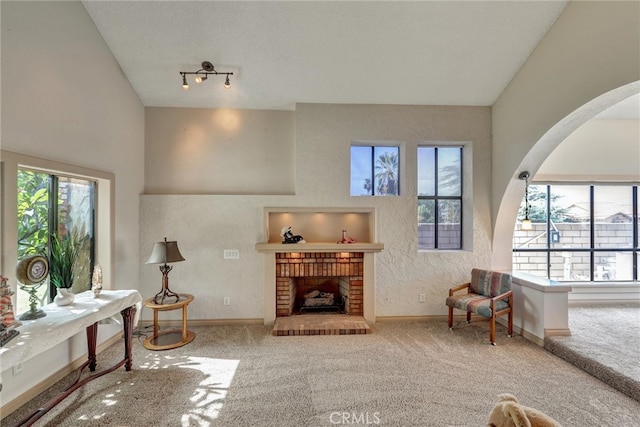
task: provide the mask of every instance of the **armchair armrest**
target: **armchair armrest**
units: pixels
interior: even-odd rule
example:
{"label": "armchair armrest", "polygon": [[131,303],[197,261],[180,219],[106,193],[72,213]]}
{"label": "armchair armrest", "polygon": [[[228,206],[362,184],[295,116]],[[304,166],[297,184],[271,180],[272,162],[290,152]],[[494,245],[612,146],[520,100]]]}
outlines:
{"label": "armchair armrest", "polygon": [[496,301],[498,301],[506,299],[508,300],[508,305],[511,306],[511,303],[513,292],[514,291],[510,290],[509,291],[491,298],[490,299],[490,306],[492,310],[494,309],[494,305]]}
{"label": "armchair armrest", "polygon": [[449,296],[453,296],[455,292],[465,289],[467,289],[468,290],[470,286],[470,282],[467,282],[467,283],[460,285],[454,287],[449,289]]}

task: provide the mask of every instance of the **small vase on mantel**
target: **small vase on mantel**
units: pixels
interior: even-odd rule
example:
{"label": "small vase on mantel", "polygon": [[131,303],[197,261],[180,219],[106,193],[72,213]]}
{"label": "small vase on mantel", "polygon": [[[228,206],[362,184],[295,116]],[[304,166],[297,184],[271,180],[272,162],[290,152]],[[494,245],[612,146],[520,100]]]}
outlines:
{"label": "small vase on mantel", "polygon": [[54,303],[59,306],[64,306],[72,304],[74,302],[75,294],[68,288],[57,288],[57,293],[54,299]]}

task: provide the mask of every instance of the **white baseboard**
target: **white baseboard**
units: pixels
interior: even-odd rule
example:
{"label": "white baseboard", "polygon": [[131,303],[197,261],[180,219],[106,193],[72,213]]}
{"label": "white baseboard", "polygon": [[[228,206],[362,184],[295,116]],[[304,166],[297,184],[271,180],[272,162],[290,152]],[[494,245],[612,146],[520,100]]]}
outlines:
{"label": "white baseboard", "polygon": [[550,336],[571,336],[571,330],[568,328],[562,328],[558,329],[545,329],[544,331],[545,337]]}
{"label": "white baseboard", "polygon": [[[204,326],[227,325],[237,325],[264,324],[264,319],[252,318],[243,318],[239,319],[201,319],[187,320],[187,326]],[[182,327],[182,319],[177,319],[175,320],[162,320],[158,321],[158,326],[177,326]],[[149,320],[140,320],[139,325],[135,329],[148,327],[153,325],[153,321]]]}
{"label": "white baseboard", "polygon": [[[446,323],[448,316],[446,315],[421,315],[419,316],[377,316],[375,319],[376,322],[381,321],[402,321],[423,320],[442,320]],[[463,316],[453,316],[458,317],[464,318],[464,314]]]}

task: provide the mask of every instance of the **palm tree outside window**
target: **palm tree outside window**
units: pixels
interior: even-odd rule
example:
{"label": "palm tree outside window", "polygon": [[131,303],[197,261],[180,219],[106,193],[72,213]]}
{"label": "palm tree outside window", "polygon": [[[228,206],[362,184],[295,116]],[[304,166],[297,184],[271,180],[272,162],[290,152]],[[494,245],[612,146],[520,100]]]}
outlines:
{"label": "palm tree outside window", "polygon": [[399,146],[351,146],[351,187],[350,192],[351,196],[387,196],[400,194],[399,181]]}

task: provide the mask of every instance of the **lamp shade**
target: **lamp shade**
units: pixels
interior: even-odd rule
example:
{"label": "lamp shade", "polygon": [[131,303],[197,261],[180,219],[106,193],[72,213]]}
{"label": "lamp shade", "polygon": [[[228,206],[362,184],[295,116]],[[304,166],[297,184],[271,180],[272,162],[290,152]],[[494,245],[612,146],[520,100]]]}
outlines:
{"label": "lamp shade", "polygon": [[181,254],[178,248],[177,241],[168,241],[166,239],[162,242],[158,242],[153,244],[152,252],[150,256],[146,262],[146,264],[163,264],[177,262],[186,260]]}
{"label": "lamp shade", "polygon": [[527,218],[527,219],[522,220],[520,229],[526,231],[533,230],[533,226],[531,220]]}

